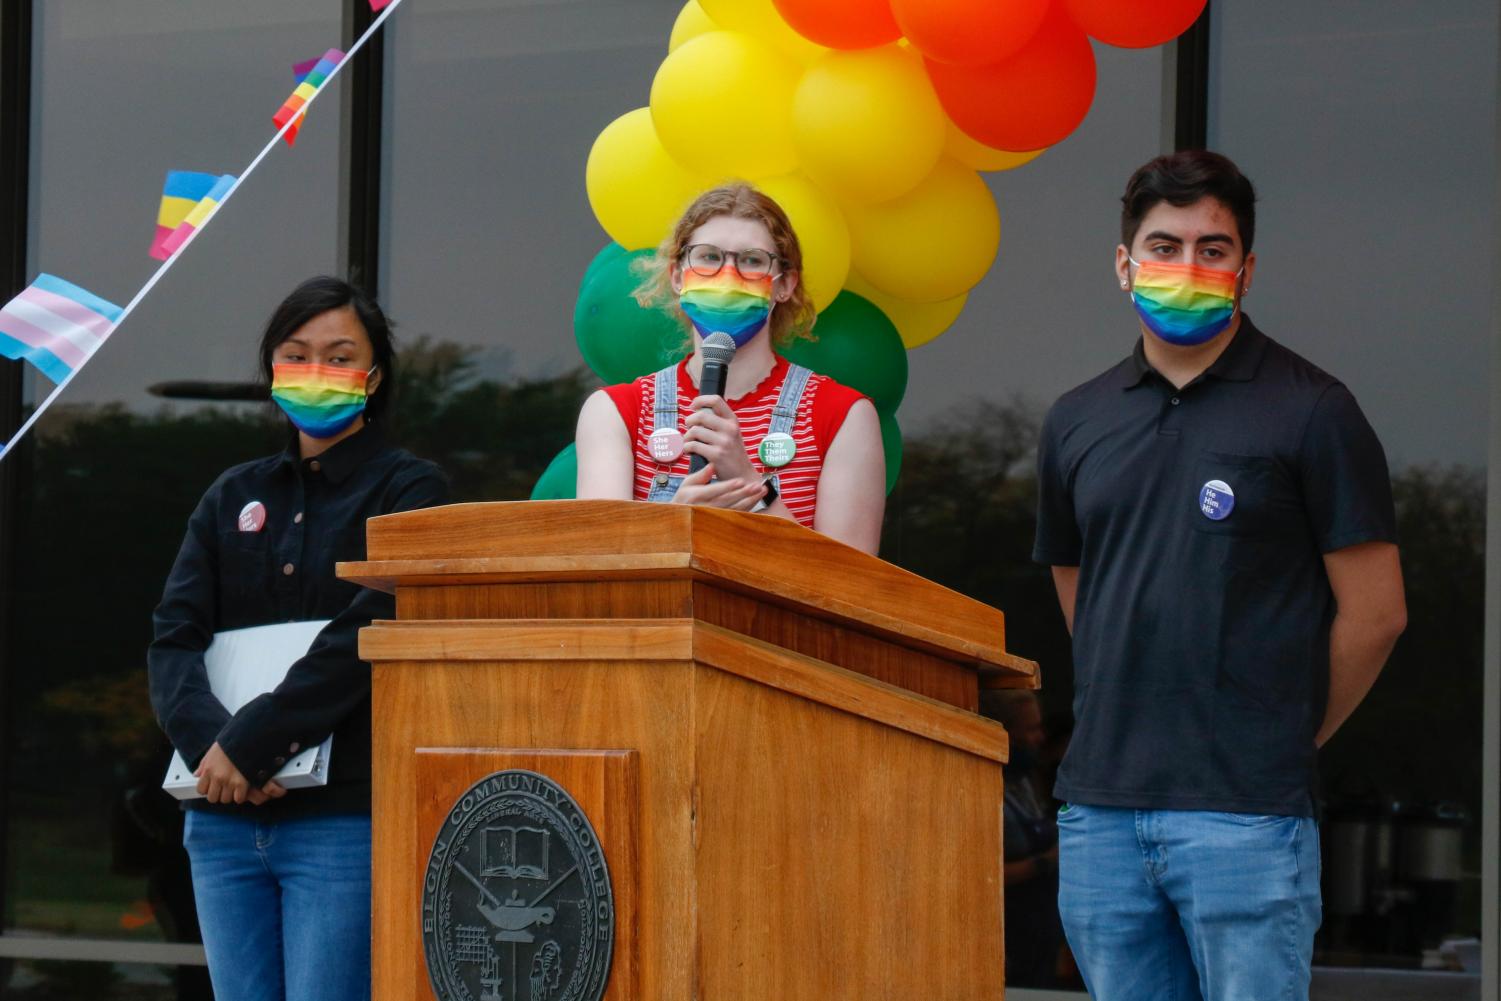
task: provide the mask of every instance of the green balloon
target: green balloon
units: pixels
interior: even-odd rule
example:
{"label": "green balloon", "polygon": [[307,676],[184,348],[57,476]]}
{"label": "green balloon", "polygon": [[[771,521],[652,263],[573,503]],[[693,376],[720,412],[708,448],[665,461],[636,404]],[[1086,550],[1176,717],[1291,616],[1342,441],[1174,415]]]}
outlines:
{"label": "green balloon", "polygon": [[888,495],[892,492],[901,470],[903,451],[902,433],[894,414],[879,411],[879,415],[886,470],[886,491]]}
{"label": "green balloon", "polygon": [[603,270],[609,265],[614,263],[627,256],[628,252],[622,245],[612,242],[604,247],[591,261],[581,282],[581,289],[586,286]]}
{"label": "green balloon", "polygon": [[537,500],[575,499],[578,466],[577,465],[576,444],[570,443],[551,461],[538,480],[531,494],[531,499]]}
{"label": "green balloon", "polygon": [[907,353],[896,327],[875,304],[849,291],[843,291],[819,316],[813,331],[813,340],[798,339],[782,352],[788,359],[866,394],[882,413],[896,410],[904,395],[908,377]]}
{"label": "green balloon", "polygon": [[632,296],[641,279],[631,268],[633,261],[652,254],[651,250],[629,252],[613,242],[598,253],[587,269],[574,312],[574,333],[585,362],[607,384],[626,383],[680,360],[688,351],[689,341],[684,327],[672,316],[660,309],[641,307]]}

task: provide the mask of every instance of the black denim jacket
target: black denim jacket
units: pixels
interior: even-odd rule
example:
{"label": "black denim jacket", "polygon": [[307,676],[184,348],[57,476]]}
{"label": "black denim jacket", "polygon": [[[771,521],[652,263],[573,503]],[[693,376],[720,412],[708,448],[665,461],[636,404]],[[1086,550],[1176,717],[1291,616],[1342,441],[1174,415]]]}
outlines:
{"label": "black denim jacket", "polygon": [[[216,740],[251,783],[261,785],[296,751],[334,736],[327,787],[296,790],[261,807],[210,807],[202,801],[189,801],[193,807],[239,811],[268,820],[300,815],[370,811],[370,670],[357,656],[357,631],[376,618],[395,618],[394,598],[335,578],[334,563],[365,558],[365,522],[370,517],[446,503],[448,483],[438,467],[388,444],[374,427],[367,427],[310,460],[299,460],[295,445],[282,453],[233,467],[220,476],[197,505],[154,617],[154,638],[148,652],[150,695],[156,717],[174,746],[193,768]],[[232,716],[209,689],[203,655],[216,632],[274,623],[332,619],[274,692],[260,695]],[[241,530],[240,515],[254,501],[265,507],[264,525],[257,531]]]}

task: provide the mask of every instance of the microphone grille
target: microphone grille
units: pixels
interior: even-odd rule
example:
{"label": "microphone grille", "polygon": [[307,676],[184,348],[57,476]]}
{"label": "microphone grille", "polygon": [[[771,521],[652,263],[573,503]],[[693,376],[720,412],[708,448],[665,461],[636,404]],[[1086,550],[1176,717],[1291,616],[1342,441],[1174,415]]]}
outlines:
{"label": "microphone grille", "polygon": [[706,362],[715,362],[725,365],[730,363],[736,351],[736,344],[731,336],[723,332],[712,332],[704,338],[702,344],[702,354]]}

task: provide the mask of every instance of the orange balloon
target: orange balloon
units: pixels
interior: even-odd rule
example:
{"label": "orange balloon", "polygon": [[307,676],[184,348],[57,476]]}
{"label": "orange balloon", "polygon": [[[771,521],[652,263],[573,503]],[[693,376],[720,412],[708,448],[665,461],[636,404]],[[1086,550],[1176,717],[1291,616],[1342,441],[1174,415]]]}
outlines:
{"label": "orange balloon", "polygon": [[788,25],[805,38],[824,46],[839,49],[856,49],[877,46],[896,41],[903,34],[892,14],[889,0],[773,0],[777,10]]}
{"label": "orange balloon", "polygon": [[1069,16],[1082,30],[1101,41],[1114,46],[1129,48],[1144,48],[1166,43],[1178,37],[1196,21],[1206,5],[1206,0],[1063,0],[1063,5]]}
{"label": "orange balloon", "polygon": [[992,149],[1023,152],[1051,146],[1065,138],[1083,121],[1093,100],[1096,82],[1095,60],[1089,38],[1060,11],[1050,14],[1035,36],[1009,59],[982,67],[962,67],[927,59],[925,64],[940,101],[954,123],[972,138]]}
{"label": "orange balloon", "polygon": [[1015,53],[1038,31],[1051,4],[1051,0],[891,0],[891,11],[904,36],[929,59],[962,66],[980,66],[997,62]]}

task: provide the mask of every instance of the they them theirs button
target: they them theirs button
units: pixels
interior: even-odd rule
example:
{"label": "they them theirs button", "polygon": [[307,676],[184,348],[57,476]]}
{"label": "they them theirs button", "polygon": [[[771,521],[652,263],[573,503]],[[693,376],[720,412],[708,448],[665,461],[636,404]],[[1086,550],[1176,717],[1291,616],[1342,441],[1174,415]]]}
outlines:
{"label": "they them theirs button", "polygon": [[293,520],[295,524],[301,524],[304,519],[304,515],[303,512],[297,512],[294,516]]}
{"label": "they them theirs button", "polygon": [[292,563],[288,563],[283,566],[282,571],[284,575],[290,576],[295,572],[295,568]]}

